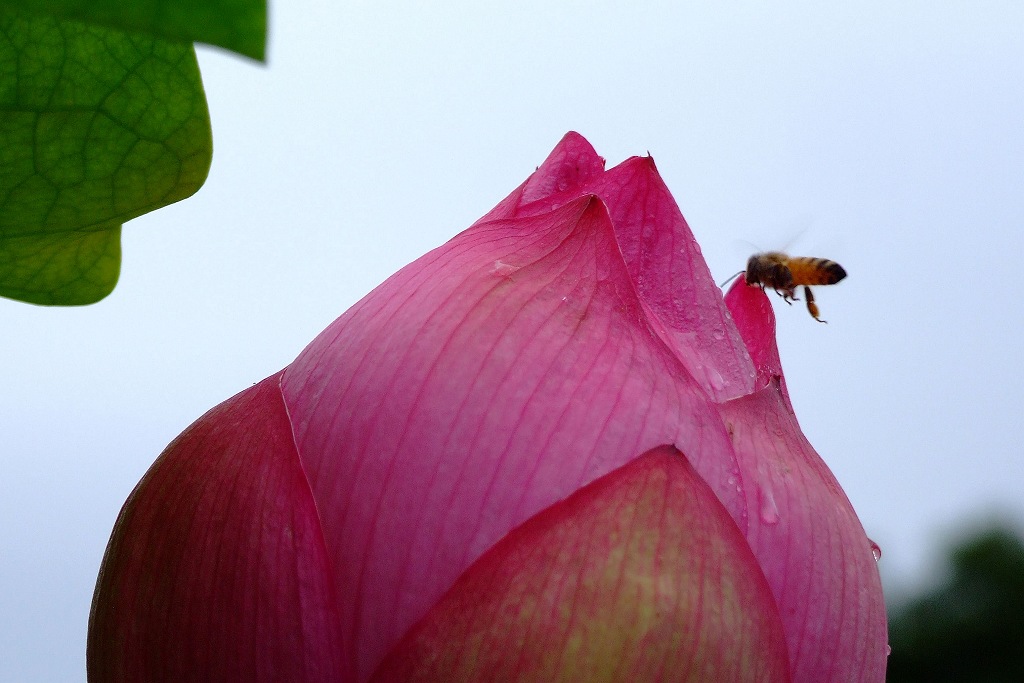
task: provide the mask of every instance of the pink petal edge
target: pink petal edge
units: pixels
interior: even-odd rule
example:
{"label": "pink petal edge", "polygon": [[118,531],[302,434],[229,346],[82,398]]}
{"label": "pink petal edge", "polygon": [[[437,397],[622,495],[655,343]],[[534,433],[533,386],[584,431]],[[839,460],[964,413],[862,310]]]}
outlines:
{"label": "pink petal edge", "polygon": [[194,423],[165,450],[127,500],[119,516],[103,560],[90,616],[87,659],[89,681],[260,681],[341,680],[346,678],[337,604],[319,519],[296,453],[278,385],[281,375],[275,375],[217,406]]}
{"label": "pink petal edge", "polygon": [[388,656],[372,680],[376,683],[396,681],[625,681],[761,681],[778,683],[789,679],[785,636],[770,590],[745,540],[713,493],[677,450],[660,446],[586,486],[521,524],[478,559]]}
{"label": "pink petal edge", "polygon": [[756,367],[759,392],[718,405],[732,439],[739,464],[748,513],[745,534],[772,587],[787,630],[794,681],[884,681],[887,653],[887,618],[879,574],[869,539],[839,483],[801,431],[785,388],[775,334],[775,319],[770,302],[762,290],[737,280],[725,297]]}
{"label": "pink petal edge", "polygon": [[747,285],[741,276],[734,281],[725,297],[725,301],[755,369],[756,376],[755,385],[757,390],[763,389],[774,379],[778,379],[784,399],[789,410],[793,412],[782,369],[776,338],[776,322],[773,309],[767,296],[760,287]]}
{"label": "pink petal edge", "polygon": [[605,160],[599,156],[589,142],[578,133],[570,131],[559,142],[545,160],[527,180],[478,221],[473,226],[492,221],[517,217],[522,207],[548,199],[547,210],[553,209],[581,196],[586,185],[590,180],[604,172]]}
{"label": "pink petal edge", "polygon": [[753,392],[755,372],[727,308],[703,258],[701,249],[650,157],[633,157],[602,173],[604,162],[585,139],[575,133],[568,133],[531,177],[484,217],[474,224],[474,228],[495,219],[535,215],[547,212],[587,194],[597,194],[607,206],[621,254],[654,329],[707,393],[720,402]]}

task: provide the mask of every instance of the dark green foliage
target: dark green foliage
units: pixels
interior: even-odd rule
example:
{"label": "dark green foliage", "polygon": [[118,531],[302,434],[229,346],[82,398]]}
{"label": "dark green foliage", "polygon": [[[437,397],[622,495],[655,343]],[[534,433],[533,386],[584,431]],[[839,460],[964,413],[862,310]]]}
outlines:
{"label": "dark green foliage", "polygon": [[1024,680],[1024,544],[1018,536],[1004,528],[995,528],[971,538],[953,550],[950,560],[952,570],[947,583],[891,611],[890,620],[890,654],[887,681],[900,683],[921,682],[1019,683]]}
{"label": "dark green foliage", "polygon": [[47,305],[80,305],[98,301],[113,290],[120,272],[120,235],[123,222],[194,194],[204,182],[212,157],[211,125],[192,41],[213,43],[260,60],[265,54],[266,0],[0,0],[0,296]]}
{"label": "dark green foliage", "polygon": [[68,19],[185,43],[199,42],[217,45],[261,61],[264,57],[266,30],[266,0],[0,0],[0,5],[6,4],[24,11]]}
{"label": "dark green foliage", "polygon": [[42,15],[19,12],[0,4],[0,295],[40,304],[87,304],[103,298],[114,288],[120,269],[120,229],[125,221],[193,194],[205,180],[212,154],[209,116],[193,46]]}

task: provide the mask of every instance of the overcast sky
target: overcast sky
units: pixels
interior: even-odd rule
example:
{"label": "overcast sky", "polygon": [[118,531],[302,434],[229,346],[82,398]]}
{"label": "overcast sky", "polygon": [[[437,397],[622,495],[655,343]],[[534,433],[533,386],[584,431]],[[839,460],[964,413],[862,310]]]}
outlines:
{"label": "overcast sky", "polygon": [[1024,251],[1024,9],[1020,2],[865,2],[852,9],[819,2],[624,3],[586,2],[306,2],[274,4],[267,67],[216,50],[199,48],[216,140],[212,172],[199,195],[127,224],[121,282],[108,300],[82,309],[48,309],[0,300],[0,520],[0,681],[83,681],[86,623],[96,572],[117,512],[128,493],[166,444],[205,410],[286,365],[327,324],[398,268],[461,231],[526,178],[568,129],[581,132],[611,164],[650,151],[720,281],[739,269],[753,250],[777,248],[838,260],[850,272],[846,282],[815,292],[827,327],[776,300],[781,355],[794,405],[805,432],[835,473],[883,555],[880,566],[889,593],[927,580],[944,538],[994,515],[1024,516],[1021,265]]}

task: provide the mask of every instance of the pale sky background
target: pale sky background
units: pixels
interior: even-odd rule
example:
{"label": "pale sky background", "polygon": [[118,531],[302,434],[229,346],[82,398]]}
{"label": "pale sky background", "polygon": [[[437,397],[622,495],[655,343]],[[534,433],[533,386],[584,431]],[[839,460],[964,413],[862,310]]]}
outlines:
{"label": "pale sky background", "polygon": [[742,268],[754,245],[838,260],[851,274],[841,285],[816,290],[826,326],[776,300],[780,349],[793,401],[805,433],[832,468],[883,555],[880,565],[889,595],[934,579],[944,540],[997,514],[1024,519],[1022,375],[1024,203],[1024,4],[1017,2],[864,2],[848,8],[817,2],[320,2],[274,4],[267,67],[204,46],[199,53],[213,121],[215,154],[209,181],[195,197],[126,224],[122,278],[113,295],[95,307],[53,310],[0,300],[0,663],[0,681],[83,681],[86,625],[95,577],[111,527],[127,494],[167,443],[208,408],[288,364],[323,327],[398,268],[464,229],[525,179],[567,130],[578,130],[611,165],[650,150],[719,281]]}

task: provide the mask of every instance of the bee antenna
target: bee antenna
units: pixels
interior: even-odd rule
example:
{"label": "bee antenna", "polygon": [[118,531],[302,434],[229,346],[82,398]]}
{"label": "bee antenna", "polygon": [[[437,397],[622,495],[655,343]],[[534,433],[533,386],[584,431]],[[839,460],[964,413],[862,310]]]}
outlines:
{"label": "bee antenna", "polygon": [[721,289],[723,288],[739,275],[745,273],[745,270],[741,270],[731,276],[725,281],[719,285]]}

